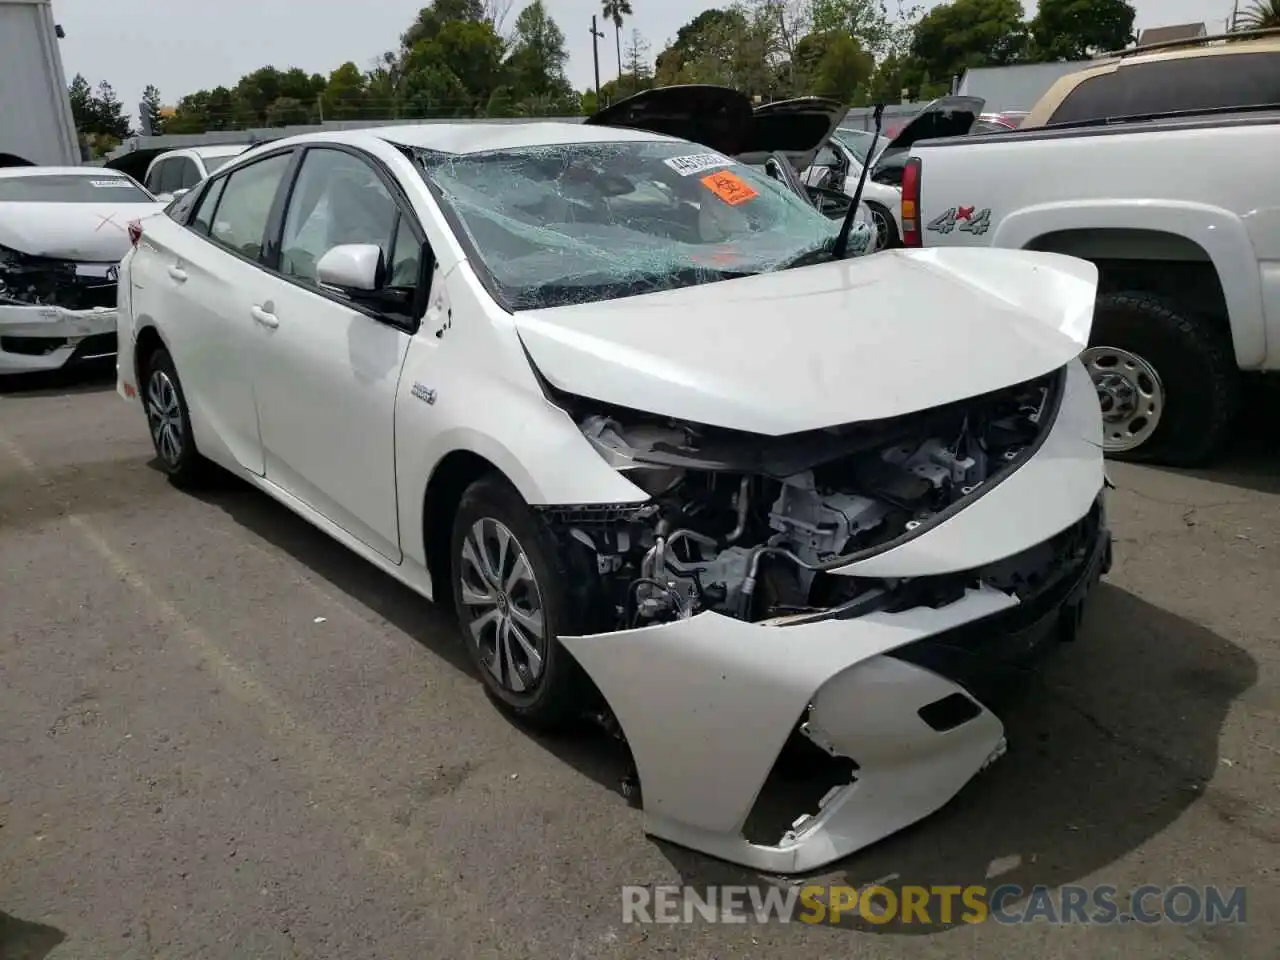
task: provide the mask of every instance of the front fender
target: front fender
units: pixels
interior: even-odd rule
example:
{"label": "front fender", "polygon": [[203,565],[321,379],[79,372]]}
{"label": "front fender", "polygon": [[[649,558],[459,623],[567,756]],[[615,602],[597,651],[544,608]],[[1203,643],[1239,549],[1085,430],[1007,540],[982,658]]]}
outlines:
{"label": "front fender", "polygon": [[1143,230],[1168,232],[1194,243],[1205,250],[1217,273],[1225,296],[1237,364],[1245,369],[1262,365],[1267,353],[1267,334],[1260,274],[1256,256],[1247,227],[1234,213],[1215,206],[1193,202],[1136,199],[1079,202],[1073,201],[1049,203],[1023,208],[1005,217],[996,228],[991,244],[996,247],[1024,249],[1046,235],[1065,231],[1090,230]]}

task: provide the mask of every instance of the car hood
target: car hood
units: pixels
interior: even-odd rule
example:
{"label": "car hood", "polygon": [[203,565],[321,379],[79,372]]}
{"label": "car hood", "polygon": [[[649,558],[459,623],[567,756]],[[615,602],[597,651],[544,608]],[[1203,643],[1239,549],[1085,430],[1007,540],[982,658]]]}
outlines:
{"label": "car hood", "polygon": [[907,153],[913,145],[921,140],[961,136],[967,133],[981,112],[985,102],[984,98],[965,96],[946,96],[932,101],[921,112],[905,125],[881,151],[875,162]]}
{"label": "car hood", "polygon": [[745,145],[752,123],[752,107],[749,98],[735,90],[714,85],[695,84],[662,87],[640,92],[598,112],[582,122],[588,125],[619,127],[654,132],[704,145],[729,156],[736,156]]}
{"label": "car hood", "polygon": [[642,91],[587,118],[586,124],[643,130],[668,135],[704,145],[749,164],[762,164],[774,152],[783,153],[798,171],[810,165],[814,156],[848,114],[847,108],[839,101],[818,97],[805,97],[753,107],[745,93],[726,87],[698,84],[669,86]]}
{"label": "car hood", "polygon": [[159,203],[51,203],[7,203],[0,206],[0,246],[32,256],[86,262],[118,262],[129,250],[131,243],[127,228],[130,221],[162,211],[166,205]]}
{"label": "car hood", "polygon": [[761,105],[754,110],[750,132],[738,156],[745,164],[763,163],[771,153],[779,152],[786,156],[796,170],[803,170],[811,165],[816,155],[847,116],[848,108],[840,101],[817,97],[805,97]]}
{"label": "car hood", "polygon": [[515,326],[536,369],[555,389],[605,403],[712,426],[774,436],[908,414],[1013,385],[1057,369],[1079,354],[1089,340],[1098,270],[1086,261],[1056,254],[998,249],[939,248],[889,251],[877,255],[609,301],[516,313]]}

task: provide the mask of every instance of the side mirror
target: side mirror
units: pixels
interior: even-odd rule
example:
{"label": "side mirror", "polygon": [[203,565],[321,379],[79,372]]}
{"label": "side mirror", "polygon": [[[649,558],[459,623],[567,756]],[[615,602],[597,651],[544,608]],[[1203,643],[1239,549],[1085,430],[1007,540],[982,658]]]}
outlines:
{"label": "side mirror", "polygon": [[173,191],[171,197],[174,199],[180,198],[190,192],[190,188],[180,188]]}
{"label": "side mirror", "polygon": [[163,203],[169,203],[176,199],[176,194],[170,193],[159,193],[154,195],[157,201]]}
{"label": "side mirror", "polygon": [[315,268],[318,284],[348,294],[369,294],[381,289],[385,281],[385,263],[380,247],[373,244],[344,244],[333,247],[320,257]]}

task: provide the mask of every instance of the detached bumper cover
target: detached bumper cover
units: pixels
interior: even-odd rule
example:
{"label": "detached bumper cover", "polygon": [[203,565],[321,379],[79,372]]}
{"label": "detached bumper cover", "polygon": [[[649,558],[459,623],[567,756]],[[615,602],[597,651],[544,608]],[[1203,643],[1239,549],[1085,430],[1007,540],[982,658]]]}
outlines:
{"label": "detached bumper cover", "polygon": [[[988,666],[1021,662],[1056,632],[1078,624],[1080,604],[1109,563],[1111,538],[1100,501],[1076,526],[1085,548],[1070,555],[1053,585],[1022,604],[1015,595],[986,586],[967,589],[952,603],[793,626],[746,622],[707,612],[673,623],[607,634],[560,638],[606,697],[630,745],[643,791],[646,833],[754,869],[782,874],[814,870],[890,835],[940,809],[1005,748],[1004,725],[973,692]],[[780,753],[799,723],[802,734],[831,754],[851,759],[857,766],[853,781],[832,790],[812,816],[804,813],[775,845],[751,843],[742,830]]]}
{"label": "detached bumper cover", "polygon": [[101,307],[84,310],[72,310],[56,306],[0,304],[0,374],[6,374],[55,370],[77,361],[113,356],[116,352],[117,309]]}

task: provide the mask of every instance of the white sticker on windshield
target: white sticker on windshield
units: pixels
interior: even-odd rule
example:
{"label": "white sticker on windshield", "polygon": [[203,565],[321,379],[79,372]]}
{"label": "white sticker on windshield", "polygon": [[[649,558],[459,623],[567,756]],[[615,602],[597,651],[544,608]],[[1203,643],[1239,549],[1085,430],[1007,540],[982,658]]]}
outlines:
{"label": "white sticker on windshield", "polygon": [[122,178],[111,178],[109,179],[97,179],[89,180],[92,186],[98,188],[131,188],[132,186],[129,180]]}
{"label": "white sticker on windshield", "polygon": [[681,176],[690,176],[713,168],[734,165],[733,160],[721,154],[708,152],[692,155],[673,157],[662,161]]}

